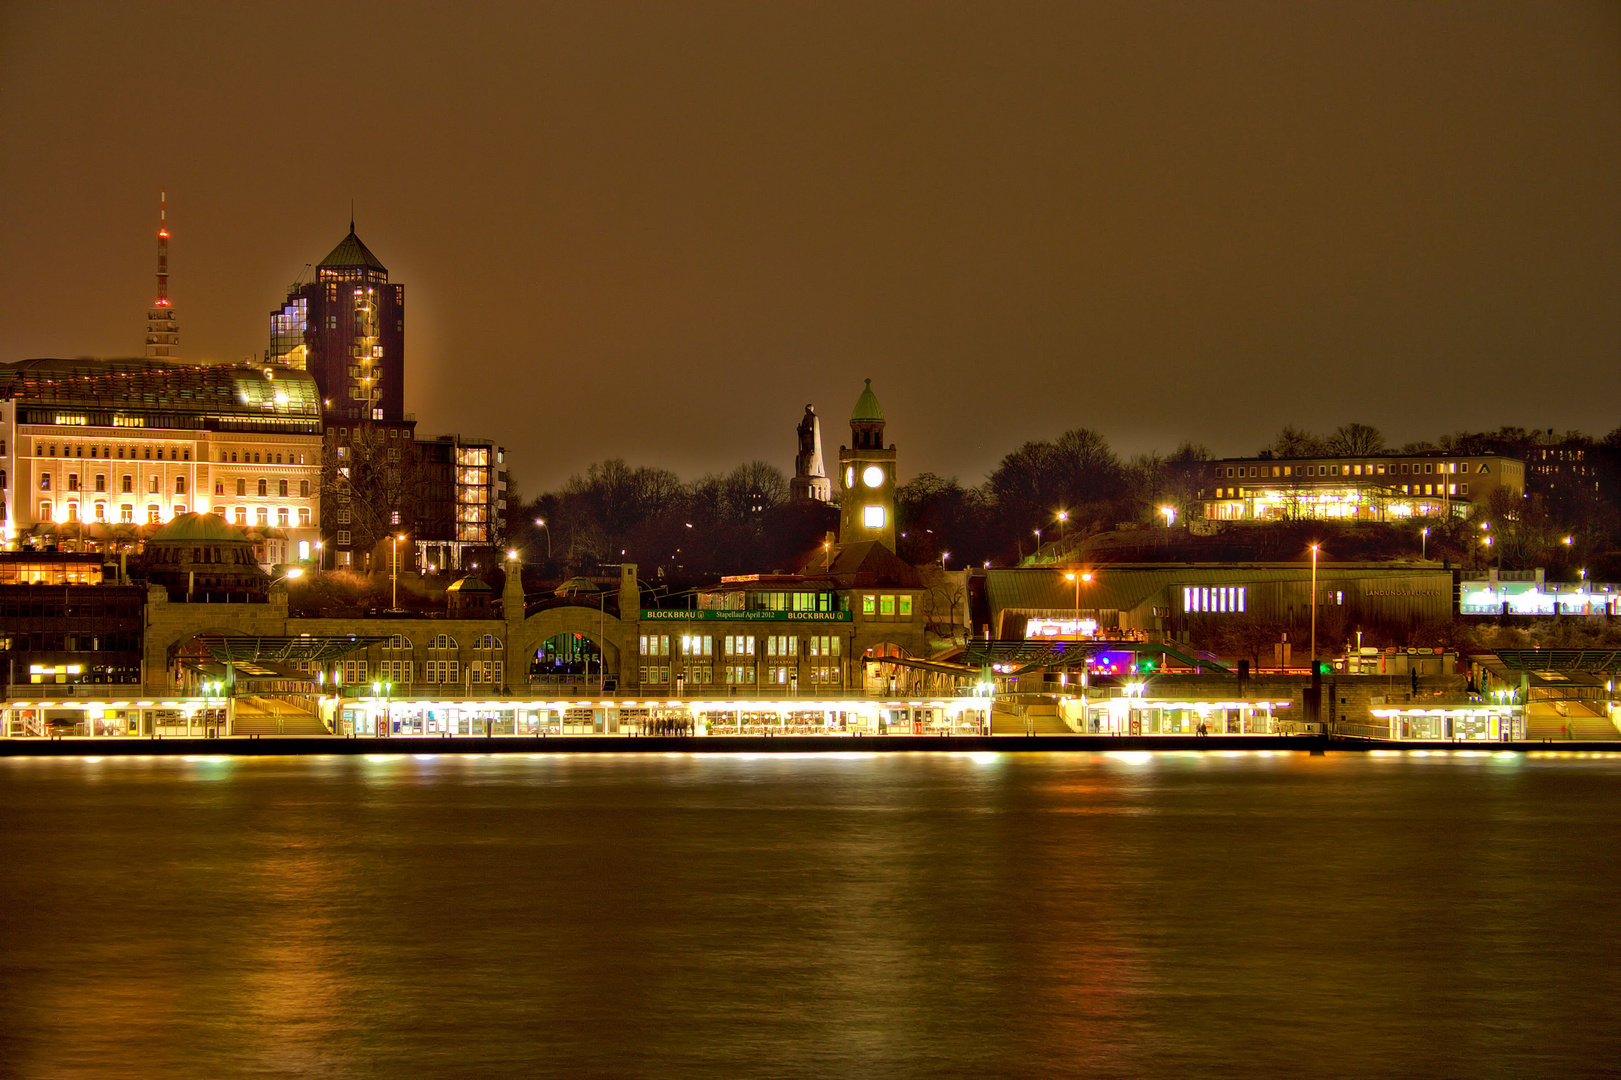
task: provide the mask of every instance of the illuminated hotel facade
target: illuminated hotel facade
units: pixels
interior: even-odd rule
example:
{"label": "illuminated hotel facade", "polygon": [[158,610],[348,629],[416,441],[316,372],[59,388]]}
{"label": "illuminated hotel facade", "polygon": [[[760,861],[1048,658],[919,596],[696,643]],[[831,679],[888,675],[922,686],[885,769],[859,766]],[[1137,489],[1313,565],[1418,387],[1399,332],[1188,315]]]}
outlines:
{"label": "illuminated hotel facade", "polygon": [[0,484],[4,490],[4,537],[8,547],[53,545],[63,550],[109,550],[138,544],[147,531],[189,511],[212,513],[251,531],[266,567],[306,557],[319,539],[320,403],[314,382],[307,373],[246,365],[181,365],[159,359],[91,360],[40,359],[0,366]]}
{"label": "illuminated hotel facade", "polygon": [[1489,501],[1495,491],[1503,490],[1519,501],[1525,494],[1525,464],[1504,456],[1426,455],[1375,455],[1302,459],[1247,458],[1218,460],[1209,464],[1199,494],[1205,519],[1213,521],[1252,522],[1295,520],[1393,521],[1426,517],[1468,516]]}

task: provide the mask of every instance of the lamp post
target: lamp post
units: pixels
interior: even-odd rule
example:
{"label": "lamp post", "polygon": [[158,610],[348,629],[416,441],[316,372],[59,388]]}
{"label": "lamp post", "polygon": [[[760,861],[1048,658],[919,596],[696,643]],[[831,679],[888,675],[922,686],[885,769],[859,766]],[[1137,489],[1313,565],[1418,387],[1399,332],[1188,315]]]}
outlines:
{"label": "lamp post", "polygon": [[391,587],[391,610],[398,610],[397,595],[398,563],[398,543],[405,538],[403,534],[395,534],[391,536],[392,552]]}
{"label": "lamp post", "polygon": [[1065,532],[1065,527],[1068,517],[1067,511],[1061,509],[1056,515],[1060,530],[1060,547],[1062,548],[1064,542]]}
{"label": "lamp post", "polygon": [[1176,509],[1172,506],[1161,506],[1160,513],[1166,518],[1166,526],[1168,530],[1173,526],[1176,513]]}
{"label": "lamp post", "polygon": [[1317,569],[1320,544],[1312,544],[1310,548],[1312,559],[1311,586],[1311,610],[1310,653],[1313,673],[1315,673],[1317,662],[1316,636],[1317,600]]}
{"label": "lamp post", "polygon": [[552,556],[550,534],[546,522],[543,518],[535,518],[535,524],[546,534],[547,546],[547,556],[549,562]]}
{"label": "lamp post", "polygon": [[1092,579],[1092,574],[1088,572],[1066,572],[1064,576],[1065,580],[1074,583],[1074,601],[1073,620],[1077,636],[1079,636],[1079,590],[1083,582],[1089,583]]}
{"label": "lamp post", "polygon": [[1431,529],[1426,526],[1421,529],[1421,560],[1427,559],[1427,538]]}

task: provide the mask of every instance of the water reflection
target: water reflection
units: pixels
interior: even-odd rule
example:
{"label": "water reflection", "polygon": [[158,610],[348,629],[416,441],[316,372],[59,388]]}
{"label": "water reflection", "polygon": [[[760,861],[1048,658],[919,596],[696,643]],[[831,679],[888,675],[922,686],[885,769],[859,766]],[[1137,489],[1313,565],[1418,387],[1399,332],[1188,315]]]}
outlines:
{"label": "water reflection", "polygon": [[1621,758],[1533,759],[1509,755],[828,755],[709,757],[679,753],[607,758],[591,756],[0,760],[0,1071],[7,1075],[398,1076],[488,1075],[749,1076],[1441,1074],[1598,1071],[1616,1059],[1621,992],[1607,919],[1620,879],[1611,852]]}

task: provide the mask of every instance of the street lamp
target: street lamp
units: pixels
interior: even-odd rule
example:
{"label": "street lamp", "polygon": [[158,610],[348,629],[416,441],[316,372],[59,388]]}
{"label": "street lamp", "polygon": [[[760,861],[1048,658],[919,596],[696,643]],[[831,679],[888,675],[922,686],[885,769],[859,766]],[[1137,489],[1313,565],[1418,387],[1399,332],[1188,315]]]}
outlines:
{"label": "street lamp", "polygon": [[535,524],[546,534],[547,546],[547,556],[549,562],[552,556],[550,534],[546,522],[543,518],[535,518]]}
{"label": "street lamp", "polygon": [[1075,587],[1074,596],[1074,602],[1073,621],[1075,625],[1075,632],[1079,637],[1079,593],[1080,587],[1083,582],[1089,583],[1092,579],[1092,574],[1088,572],[1066,572],[1064,576],[1065,580],[1073,582]]}
{"label": "street lamp", "polygon": [[1311,588],[1311,612],[1310,653],[1313,672],[1315,673],[1317,662],[1316,637],[1317,602],[1317,572],[1320,544],[1311,544],[1310,548],[1312,559]]}
{"label": "street lamp", "polygon": [[1173,526],[1176,513],[1176,509],[1171,506],[1164,506],[1160,508],[1160,512],[1166,519],[1167,530]]}
{"label": "street lamp", "polygon": [[398,610],[397,593],[398,567],[398,543],[405,539],[404,534],[395,534],[390,537],[392,546],[391,595],[391,610]]}
{"label": "street lamp", "polygon": [[1431,530],[1427,526],[1421,529],[1421,560],[1427,559],[1427,538]]}
{"label": "street lamp", "polygon": [[1065,531],[1065,525],[1068,519],[1068,513],[1064,510],[1059,510],[1056,516],[1059,523],[1060,531],[1060,545],[1063,546]]}
{"label": "street lamp", "polygon": [[941,564],[943,571],[946,566],[946,561],[949,557],[949,552],[941,551]]}

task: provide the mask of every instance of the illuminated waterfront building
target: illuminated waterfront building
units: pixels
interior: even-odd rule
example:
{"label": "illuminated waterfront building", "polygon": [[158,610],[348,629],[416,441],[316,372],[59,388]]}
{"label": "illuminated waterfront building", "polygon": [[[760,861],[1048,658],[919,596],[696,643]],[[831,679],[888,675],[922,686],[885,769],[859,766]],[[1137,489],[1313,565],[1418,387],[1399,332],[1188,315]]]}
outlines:
{"label": "illuminated waterfront building", "polygon": [[161,360],[34,360],[0,366],[0,484],[6,493],[4,535],[8,546],[55,546],[64,550],[132,550],[162,523],[189,511],[213,513],[251,531],[265,566],[307,557],[319,535],[320,406],[314,381],[303,372],[249,365],[181,365]]}
{"label": "illuminated waterfront building", "polygon": [[504,448],[492,441],[449,435],[416,441],[418,502],[413,535],[419,569],[439,572],[458,570],[481,557],[492,558],[503,538],[508,476]]}
{"label": "illuminated waterfront building", "polygon": [[403,421],[404,352],[404,284],[389,284],[387,269],[356,235],[353,220],[348,234],[315,268],[314,281],[293,283],[281,308],[271,314],[270,362],[309,371],[319,387],[330,419]]}
{"label": "illuminated waterfront building", "polygon": [[1299,459],[1250,458],[1218,460],[1209,464],[1199,494],[1205,519],[1214,521],[1253,522],[1318,519],[1323,520],[1391,521],[1422,517],[1469,516],[1501,489],[1517,500],[1524,496],[1526,471],[1523,462],[1502,456],[1414,455],[1378,454],[1354,457]]}

